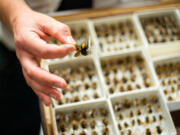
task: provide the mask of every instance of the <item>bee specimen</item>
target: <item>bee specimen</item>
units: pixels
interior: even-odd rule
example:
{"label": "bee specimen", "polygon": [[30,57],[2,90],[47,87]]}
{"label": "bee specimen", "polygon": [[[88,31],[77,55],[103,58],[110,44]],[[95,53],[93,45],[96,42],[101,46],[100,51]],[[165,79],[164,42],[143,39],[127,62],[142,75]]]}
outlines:
{"label": "bee specimen", "polygon": [[139,108],[137,111],[137,115],[141,115],[141,110]]}
{"label": "bee specimen", "polygon": [[[81,24],[83,25],[80,24],[80,25],[75,23],[76,24],[68,24],[71,30],[72,36],[75,40],[77,44],[76,47],[76,52],[74,56],[76,57],[80,55],[81,55],[85,56],[89,54],[90,50],[89,52],[89,40],[88,40],[90,37],[91,36],[87,28],[87,27],[82,26],[85,24]],[[63,45],[55,38],[53,38],[47,42],[55,44],[59,45]],[[71,54],[65,57],[66,58],[72,58],[73,55]]]}
{"label": "bee specimen", "polygon": [[102,116],[106,117],[108,115],[108,111],[106,109],[102,108],[100,108],[100,112]]}
{"label": "bee specimen", "polygon": [[95,128],[96,124],[96,120],[94,119],[93,118],[90,122],[90,126],[93,130]]}
{"label": "bee specimen", "polygon": [[123,104],[124,107],[128,108],[132,105],[131,104],[128,99],[124,99]]}
{"label": "bee specimen", "polygon": [[122,127],[120,123],[118,123],[118,129],[121,130],[122,130]]}
{"label": "bee specimen", "polygon": [[148,116],[146,116],[145,119],[146,124],[148,124],[150,121]]}
{"label": "bee specimen", "polygon": [[94,130],[92,130],[92,135],[98,135],[98,133]]}
{"label": "bee specimen", "polygon": [[125,122],[124,125],[125,128],[128,128],[129,124],[128,126],[128,123]]}
{"label": "bee specimen", "polygon": [[109,121],[104,117],[101,118],[101,119],[104,125],[107,126],[109,123]]}
{"label": "bee specimen", "polygon": [[151,131],[148,127],[146,130],[146,135],[152,135]]}
{"label": "bee specimen", "polygon": [[83,131],[78,134],[80,135],[87,135],[85,131]]}
{"label": "bee specimen", "polygon": [[142,123],[141,119],[138,118],[137,121],[138,125],[141,125]]}
{"label": "bee specimen", "polygon": [[72,124],[73,130],[77,130],[78,128],[78,121],[74,120],[73,119]]}
{"label": "bee specimen", "polygon": [[84,56],[88,55],[90,51],[89,52],[89,47],[88,43],[83,43],[80,45],[76,45],[76,52],[74,56],[77,57],[81,55],[85,55]]}
{"label": "bee specimen", "polygon": [[86,93],[83,97],[83,101],[84,99],[85,101],[89,99],[89,97]]}
{"label": "bee specimen", "polygon": [[116,102],[114,106],[115,111],[117,112],[121,110],[122,109],[122,105],[120,103]]}
{"label": "bee specimen", "polygon": [[114,90],[111,86],[109,89],[109,93],[112,94],[114,93]]}
{"label": "bee specimen", "polygon": [[119,120],[123,120],[123,115],[121,114],[119,114],[118,118]]}
{"label": "bee specimen", "polygon": [[128,130],[127,135],[132,135],[132,131],[130,130]]}
{"label": "bee specimen", "polygon": [[109,135],[109,128],[108,127],[104,127],[102,131],[102,135]]}
{"label": "bee specimen", "polygon": [[156,129],[158,134],[161,134],[162,132],[162,130],[159,125],[158,127],[157,125]]}
{"label": "bee specimen", "polygon": [[129,117],[132,118],[134,115],[132,109],[129,113]]}
{"label": "bee specimen", "polygon": [[87,126],[87,123],[85,119],[82,119],[80,122],[80,123],[82,127],[83,128],[87,128],[88,124]]}
{"label": "bee specimen", "polygon": [[159,118],[160,121],[163,120],[163,117],[160,113]]}
{"label": "bee specimen", "polygon": [[79,96],[75,96],[74,98],[74,102],[79,102],[80,100]]}
{"label": "bee specimen", "polygon": [[88,111],[85,109],[84,109],[81,114],[84,119],[88,118],[89,114],[88,116]]}
{"label": "bee specimen", "polygon": [[59,129],[62,131],[60,132],[65,132],[66,130],[66,126],[64,122],[61,122],[59,126]]}
{"label": "bee specimen", "polygon": [[132,119],[131,124],[133,127],[135,125],[135,121],[136,120]]}

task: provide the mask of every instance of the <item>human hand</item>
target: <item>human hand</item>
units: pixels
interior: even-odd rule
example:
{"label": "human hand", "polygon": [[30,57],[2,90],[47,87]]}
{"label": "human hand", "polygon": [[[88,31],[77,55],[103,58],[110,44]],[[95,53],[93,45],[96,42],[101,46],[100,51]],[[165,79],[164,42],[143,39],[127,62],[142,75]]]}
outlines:
{"label": "human hand", "polygon": [[[74,50],[76,42],[72,38],[69,27],[66,25],[57,21],[50,17],[31,10],[27,10],[14,17],[12,20],[11,30],[12,30],[16,47],[16,54],[22,66],[23,73],[27,83],[34,91],[38,96],[46,105],[50,105],[51,101],[50,97],[54,97],[57,101],[60,97],[60,93],[53,87],[59,87],[63,89],[66,87],[66,83],[64,79],[48,72],[40,68],[39,61],[42,58],[47,59],[60,58],[65,56]],[[53,44],[49,44],[44,41],[50,39],[50,37],[55,37],[64,45],[58,46]]]}

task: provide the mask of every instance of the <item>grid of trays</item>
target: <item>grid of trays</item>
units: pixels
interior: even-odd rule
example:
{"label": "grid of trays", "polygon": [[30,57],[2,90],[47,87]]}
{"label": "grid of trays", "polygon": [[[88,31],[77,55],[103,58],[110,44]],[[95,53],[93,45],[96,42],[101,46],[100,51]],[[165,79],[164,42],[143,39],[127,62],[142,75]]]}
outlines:
{"label": "grid of trays", "polygon": [[[62,96],[60,101],[53,100],[54,110],[53,108],[54,115],[53,115],[55,131],[56,134],[69,135],[96,135],[103,134],[101,135],[128,134],[137,134],[138,132],[143,134],[160,134],[167,135],[176,133],[169,113],[167,109],[167,105],[164,100],[165,100],[160,92],[157,88],[155,73],[152,63],[148,62],[149,58],[146,54],[144,49],[140,48],[136,50],[123,53],[120,52],[113,55],[100,56],[91,56],[59,62],[53,62],[46,67],[50,72],[65,78],[68,84],[67,90],[59,90]],[[106,74],[109,74],[111,84],[108,86],[105,82]],[[104,64],[108,64],[104,67],[111,69],[109,73],[105,73],[108,71],[103,71]],[[114,86],[114,93],[109,92],[109,86],[113,86]],[[173,128],[169,130],[165,129],[167,125]],[[111,66],[107,67],[110,61],[112,61]],[[116,87],[116,83],[123,85]],[[121,69],[128,70],[122,73]],[[133,89],[128,89],[130,85]],[[127,90],[122,90],[122,86]],[[116,79],[113,78],[117,75]],[[134,101],[132,97],[135,97]]]}
{"label": "grid of trays", "polygon": [[[65,91],[57,88],[61,94],[61,99],[57,101],[53,99],[53,124],[55,135],[141,135],[153,135],[157,134],[166,135],[175,135],[176,131],[169,112],[168,107],[172,110],[180,109],[179,101],[180,93],[180,87],[179,83],[180,79],[180,65],[179,56],[171,56],[160,58],[151,59],[146,51],[146,47],[171,43],[178,43],[180,35],[179,18],[180,12],[175,9],[169,9],[167,10],[153,11],[145,13],[138,13],[131,16],[119,16],[100,18],[92,20],[87,20],[67,22],[72,30],[72,34],[79,44],[84,41],[90,36],[92,43],[91,54],[87,56],[79,57],[68,56],[64,59],[49,60],[45,68],[48,71],[62,77],[66,80],[68,85]],[[51,42],[59,44],[57,40]]]}

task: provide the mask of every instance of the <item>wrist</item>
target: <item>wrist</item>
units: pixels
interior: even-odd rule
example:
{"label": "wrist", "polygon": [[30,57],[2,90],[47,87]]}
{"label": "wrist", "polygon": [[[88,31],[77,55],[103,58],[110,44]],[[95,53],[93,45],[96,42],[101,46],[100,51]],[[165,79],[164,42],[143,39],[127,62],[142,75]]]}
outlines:
{"label": "wrist", "polygon": [[17,18],[18,18],[23,14],[26,12],[32,11],[31,10],[28,6],[24,1],[25,0],[2,0],[0,6],[0,18],[5,25],[12,31],[13,29],[14,22],[16,22]]}
{"label": "wrist", "polygon": [[25,7],[22,9],[18,9],[15,11],[11,13],[10,14],[8,19],[9,21],[9,28],[13,33],[15,29],[18,24],[18,23],[23,24],[19,22],[22,20],[23,21],[29,21],[24,18],[31,12],[33,12],[29,7]]}

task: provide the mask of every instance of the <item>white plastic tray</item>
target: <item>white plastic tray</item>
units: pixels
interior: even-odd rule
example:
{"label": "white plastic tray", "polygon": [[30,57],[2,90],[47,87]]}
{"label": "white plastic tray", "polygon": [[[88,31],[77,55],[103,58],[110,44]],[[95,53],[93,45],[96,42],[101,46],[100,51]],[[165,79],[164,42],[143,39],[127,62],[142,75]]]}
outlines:
{"label": "white plastic tray", "polygon": [[[97,64],[95,60],[97,58],[95,58],[91,56],[86,56],[88,57],[82,57],[78,59],[75,59],[63,61],[55,61],[50,64],[49,65],[47,68],[48,71],[52,68],[58,71],[59,70],[69,68],[79,68],[79,66],[85,67],[83,66],[89,65],[93,66],[93,70],[91,71],[95,72],[95,76],[93,76],[92,80],[89,80],[86,76],[85,79],[86,80],[82,81],[77,79],[77,82],[75,82],[72,84],[73,86],[82,85],[84,86],[86,82],[91,84],[92,82],[96,82],[97,86],[96,90],[92,89],[91,87],[86,90],[87,89],[83,88],[79,91],[81,93],[79,93],[75,91],[72,93],[68,92],[64,97],[62,93],[63,90],[62,90],[58,88],[58,89],[61,93],[61,98],[63,101],[67,97],[70,99],[75,98],[73,97],[78,96],[81,100],[79,102],[84,100],[82,100],[82,99],[84,95],[88,95],[89,97],[89,99],[85,101],[91,100],[95,100],[96,98],[93,98],[93,94],[96,92],[97,93],[99,97],[98,98],[103,98],[105,95],[102,87],[102,83],[100,81],[100,75],[98,71]],[[66,106],[68,104],[77,104],[78,102],[71,102],[60,105],[58,105],[56,101],[54,99],[53,101],[55,106]],[[61,73],[58,75],[61,76]],[[88,73],[84,73],[85,75]]]}
{"label": "white plastic tray", "polygon": [[[128,130],[131,130],[133,134],[145,135],[146,130],[147,128],[151,129],[156,130],[155,127],[159,125],[161,127],[162,131],[162,133],[160,134],[167,135],[175,135],[176,133],[176,131],[168,109],[167,104],[166,105],[163,97],[161,91],[157,90],[152,90],[148,91],[138,92],[128,93],[118,96],[112,96],[111,99],[112,104],[113,108],[113,111],[115,115],[116,120],[116,124],[114,125],[118,125],[119,122],[123,130],[120,130],[127,134]],[[148,99],[144,106],[137,105],[133,107],[127,108],[123,108],[120,105],[121,109],[118,112],[114,110],[114,105],[117,103],[121,103],[121,104],[125,101],[123,100],[128,100],[129,102],[133,102],[136,98],[136,104],[140,101],[138,100],[142,100],[144,98]],[[158,100],[158,103],[153,103],[153,104],[148,101],[148,100],[153,97],[154,98],[155,96]],[[147,106],[150,105],[152,106],[152,112],[149,114],[145,108],[145,106]],[[160,121],[156,120],[156,122],[153,122],[153,116],[155,116],[157,120],[160,114],[164,118]],[[145,117],[148,116],[149,118],[149,123],[145,123]],[[122,117],[123,115],[123,119],[119,121],[117,117],[121,114]],[[140,115],[136,115],[136,111],[140,109],[141,113]],[[131,123],[134,118],[135,122],[135,126],[132,126]],[[137,121],[138,119],[141,120],[142,124],[140,125],[139,126]],[[125,128],[123,124],[126,123],[129,125],[128,128]],[[129,117],[130,111],[133,112],[133,116]],[[155,130],[154,132],[151,134],[157,134]]]}
{"label": "white plastic tray", "polygon": [[[175,87],[175,91],[176,91],[175,93],[171,93],[171,97],[172,96],[176,98],[178,99],[173,101],[168,101],[166,97],[166,100],[167,104],[168,102],[168,106],[171,112],[172,111],[179,110],[180,108],[180,92],[177,91],[179,91],[177,87],[177,86],[179,83],[178,79],[177,82],[177,84],[174,84],[174,83],[168,86],[162,86],[160,79],[159,82],[160,86],[163,92],[164,88],[165,90],[166,88],[169,92],[169,88],[172,86]],[[170,55],[172,56],[167,56],[155,58],[153,59],[154,63],[154,66],[155,68],[159,65],[167,64],[172,63],[176,63],[176,62],[180,63],[180,55]],[[179,76],[173,76],[175,77],[171,77],[169,78],[176,79],[180,78]],[[166,84],[168,80],[166,78],[165,80]],[[163,93],[164,97],[165,97],[164,93]]]}
{"label": "white plastic tray", "polygon": [[[79,103],[78,105],[74,105],[69,107],[62,108],[58,108],[58,107],[53,110],[53,120],[55,128],[55,135],[58,135],[57,125],[56,118],[55,119],[56,114],[60,112],[66,114],[68,113],[72,113],[74,111],[81,111],[85,110],[89,111],[90,109],[94,109],[94,108],[98,110],[98,109],[103,108],[107,110],[109,115],[108,115],[107,119],[109,122],[109,135],[116,135],[118,134],[117,127],[114,125],[115,121],[113,117],[113,112],[109,100],[102,99],[102,100],[97,101],[93,101],[85,104],[83,103]],[[103,126],[101,122],[101,117],[99,117],[99,111],[97,117],[95,117],[97,124],[96,128],[94,129],[99,133],[97,134],[101,134]],[[87,132],[86,133],[86,135],[91,135],[92,128],[91,130],[90,127],[89,127],[83,131]],[[78,128],[80,129],[76,132],[75,133],[77,134],[83,130],[82,128]],[[69,135],[73,132],[71,128],[67,133]],[[87,120],[88,122],[89,120],[89,119]],[[89,122],[88,123],[89,126]]]}
{"label": "white plastic tray", "polygon": [[[123,15],[125,16],[120,16],[106,17],[92,20],[91,26],[93,30],[92,30],[94,34],[95,40],[95,44],[96,44],[99,51],[99,55],[104,54],[111,52],[116,52],[129,50],[133,50],[139,47],[143,46],[143,44],[142,40],[143,40],[140,35],[133,17],[132,15]],[[111,28],[108,30],[112,30],[111,26],[112,24],[115,28],[115,31],[118,32],[114,34],[110,33],[107,37],[103,38],[102,37],[98,37],[96,32],[95,27],[100,28],[100,26],[102,30],[106,29],[103,27],[107,26]],[[127,27],[127,21],[129,21],[131,25],[131,29],[130,30],[128,25]],[[128,31],[132,30],[134,34],[131,34],[134,36],[131,36],[130,32]],[[121,28],[119,28],[119,27],[121,23]],[[103,32],[100,33],[103,34]],[[123,31],[123,35],[122,33]]]}
{"label": "white plastic tray", "polygon": [[[149,90],[150,89],[153,87],[154,88],[156,88],[158,85],[156,78],[155,72],[152,64],[150,59],[145,52],[145,51],[142,47],[140,50],[140,48],[135,51],[129,51],[125,53],[120,52],[118,53],[114,53],[105,55],[100,57],[99,66],[100,68],[101,66],[101,61],[104,60],[111,62],[112,62],[112,67],[116,64],[113,64],[115,58],[116,59],[122,59],[122,60],[128,57],[129,55],[133,60],[133,57],[137,56],[141,56],[143,58],[144,62],[144,72],[148,74],[149,78],[148,80],[152,83],[152,86],[145,88],[143,85],[140,89],[136,89],[127,91],[124,92],[131,93],[133,91]],[[138,83],[140,85],[142,85],[143,81],[142,79],[142,75],[140,74],[140,70],[136,68],[135,69],[136,78],[137,78],[135,82],[130,82],[131,85],[135,87],[135,84]],[[106,85],[103,85],[105,90],[106,90],[106,96],[111,95],[108,91],[110,86],[111,85],[107,85],[105,79],[106,81],[103,71],[102,67],[100,70],[101,70],[102,78],[101,82]],[[128,71],[123,73],[122,71],[118,71],[118,74],[116,76],[120,82],[124,73],[125,76],[131,76],[132,74]],[[113,75],[113,70],[111,69],[109,69],[110,75],[111,79]],[[125,93],[123,92],[116,92],[112,94],[113,95],[119,93]],[[119,91],[120,89],[115,88],[115,91]],[[135,65],[136,67],[136,64],[132,64]],[[122,68],[122,65],[121,66]]]}
{"label": "white plastic tray", "polygon": [[175,17],[177,25],[180,27],[179,19],[180,19],[178,14],[178,10],[177,12],[176,8],[170,8],[168,9],[161,9],[148,11],[140,12],[135,13],[134,16],[136,19],[135,18],[138,27],[140,31],[142,38],[143,36],[144,42],[145,44],[149,46],[147,47],[151,47],[159,45],[164,45],[169,47],[171,45],[175,44],[175,45],[180,43],[178,39],[173,41],[167,41],[163,43],[164,42],[153,43],[149,43],[145,34],[141,21],[141,19],[146,18],[154,17],[163,16],[171,15]]}

